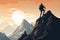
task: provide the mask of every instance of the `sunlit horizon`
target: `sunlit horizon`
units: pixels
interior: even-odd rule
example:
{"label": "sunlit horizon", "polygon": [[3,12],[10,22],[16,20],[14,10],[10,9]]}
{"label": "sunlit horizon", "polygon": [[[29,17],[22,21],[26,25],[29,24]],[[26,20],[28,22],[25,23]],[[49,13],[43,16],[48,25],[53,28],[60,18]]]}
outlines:
{"label": "sunlit horizon", "polygon": [[[6,34],[9,34],[9,32],[11,32],[12,29],[13,29],[13,32],[17,28],[18,25],[20,25],[22,23],[23,19],[26,19],[29,23],[34,24],[37,18],[40,16],[40,10],[39,10],[39,6],[42,2],[43,4],[46,7],[46,11],[45,12],[47,12],[48,10],[51,10],[52,13],[58,18],[60,18],[60,13],[59,12],[60,12],[60,0],[2,0],[0,1],[0,32],[5,32]],[[11,26],[11,28],[9,27],[7,28],[7,26]],[[7,28],[6,31],[5,28]],[[8,30],[10,30],[8,31]],[[9,29],[10,28],[10,29]]]}

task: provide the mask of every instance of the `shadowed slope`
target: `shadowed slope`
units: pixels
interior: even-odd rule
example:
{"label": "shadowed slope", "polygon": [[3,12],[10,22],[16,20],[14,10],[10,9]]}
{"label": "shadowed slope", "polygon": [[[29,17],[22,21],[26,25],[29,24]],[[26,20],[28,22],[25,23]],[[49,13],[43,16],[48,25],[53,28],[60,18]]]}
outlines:
{"label": "shadowed slope", "polygon": [[36,26],[32,32],[31,31],[30,35],[27,36],[21,39],[25,40],[60,40],[60,19],[59,19],[53,15],[51,11],[49,11],[41,17],[38,18],[36,22]]}

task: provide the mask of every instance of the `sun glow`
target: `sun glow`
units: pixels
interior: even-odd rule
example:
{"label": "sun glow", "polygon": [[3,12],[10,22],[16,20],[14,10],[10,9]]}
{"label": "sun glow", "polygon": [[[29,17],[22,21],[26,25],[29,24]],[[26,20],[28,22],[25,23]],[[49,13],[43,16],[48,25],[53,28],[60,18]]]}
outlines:
{"label": "sun glow", "polygon": [[17,24],[15,25],[20,25],[22,22],[24,18],[24,12],[20,11],[21,10],[17,10],[12,13],[12,17],[13,21]]}

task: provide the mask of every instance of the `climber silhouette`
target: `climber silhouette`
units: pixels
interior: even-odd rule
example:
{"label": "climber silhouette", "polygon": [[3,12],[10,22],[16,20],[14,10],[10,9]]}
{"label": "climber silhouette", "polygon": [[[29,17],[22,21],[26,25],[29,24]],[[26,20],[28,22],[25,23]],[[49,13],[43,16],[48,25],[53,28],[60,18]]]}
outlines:
{"label": "climber silhouette", "polygon": [[41,18],[42,14],[44,15],[46,7],[41,3],[40,7],[39,5],[39,10],[41,11],[40,16]]}

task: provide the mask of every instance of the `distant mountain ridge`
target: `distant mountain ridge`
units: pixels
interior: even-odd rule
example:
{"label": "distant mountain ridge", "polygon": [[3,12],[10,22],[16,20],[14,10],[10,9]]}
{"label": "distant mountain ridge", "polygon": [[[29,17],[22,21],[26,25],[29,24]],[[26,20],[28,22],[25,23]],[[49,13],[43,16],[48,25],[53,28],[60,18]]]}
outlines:
{"label": "distant mountain ridge", "polygon": [[0,40],[10,40],[5,34],[0,32]]}
{"label": "distant mountain ridge", "polygon": [[60,19],[59,19],[53,15],[51,11],[49,11],[51,10],[47,11],[47,13],[43,15],[43,16],[38,18],[36,22],[36,26],[32,32],[28,35],[24,37],[22,36],[18,39],[21,40],[19,39],[26,40],[60,40]]}
{"label": "distant mountain ridge", "polygon": [[30,34],[32,32],[33,28],[34,27],[30,24],[29,23],[28,21],[24,19],[20,26],[18,26],[16,30],[13,32],[12,36],[10,36],[10,39],[13,40],[18,40],[19,36],[20,38],[21,36],[24,32],[25,31],[28,33],[26,34]]}

